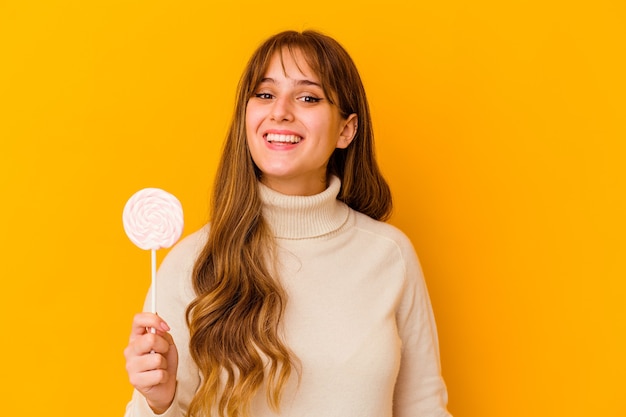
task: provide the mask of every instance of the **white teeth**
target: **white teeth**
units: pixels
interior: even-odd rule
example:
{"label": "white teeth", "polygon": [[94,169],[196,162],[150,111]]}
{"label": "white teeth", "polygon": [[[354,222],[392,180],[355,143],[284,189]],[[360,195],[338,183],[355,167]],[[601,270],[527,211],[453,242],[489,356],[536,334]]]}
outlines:
{"label": "white teeth", "polygon": [[266,136],[266,140],[269,142],[291,143],[298,143],[300,142],[302,138],[298,136],[294,135],[284,135],[280,134],[268,133]]}

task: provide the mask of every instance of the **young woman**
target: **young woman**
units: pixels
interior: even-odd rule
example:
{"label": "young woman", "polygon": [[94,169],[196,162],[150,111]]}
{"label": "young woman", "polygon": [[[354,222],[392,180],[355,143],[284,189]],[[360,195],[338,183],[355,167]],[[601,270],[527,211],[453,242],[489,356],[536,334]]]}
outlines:
{"label": "young woman", "polygon": [[368,103],[357,69],[346,51],[333,39],[314,31],[286,32],[271,37],[253,54],[240,81],[235,110],[215,182],[210,225],[184,239],[168,255],[159,269],[159,316],[142,312],[134,318],[129,345],[125,351],[129,378],[135,390],[125,416],[266,417],[437,417],[446,416],[447,392],[440,371],[437,336],[431,306],[418,260],[408,239],[397,229],[383,222],[391,212],[391,193],[376,164]]}

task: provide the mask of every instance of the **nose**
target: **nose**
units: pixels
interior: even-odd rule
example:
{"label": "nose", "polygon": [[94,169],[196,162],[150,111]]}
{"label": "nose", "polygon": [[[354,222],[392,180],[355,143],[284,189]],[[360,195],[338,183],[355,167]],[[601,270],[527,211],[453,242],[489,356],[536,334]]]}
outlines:
{"label": "nose", "polygon": [[273,105],[271,109],[271,119],[274,121],[291,121],[293,118],[293,113],[292,104],[291,100],[287,97],[283,96],[284,97],[277,97],[274,101]]}

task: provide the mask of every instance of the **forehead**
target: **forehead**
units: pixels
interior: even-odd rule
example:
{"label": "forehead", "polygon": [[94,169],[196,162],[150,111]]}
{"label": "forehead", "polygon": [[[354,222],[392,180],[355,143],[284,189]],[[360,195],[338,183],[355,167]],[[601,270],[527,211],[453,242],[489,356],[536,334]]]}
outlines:
{"label": "forehead", "polygon": [[273,53],[264,74],[264,78],[271,78],[275,79],[280,76],[290,79],[307,79],[313,81],[319,82],[319,78],[316,72],[310,65],[304,53],[299,49],[293,49],[283,48]]}

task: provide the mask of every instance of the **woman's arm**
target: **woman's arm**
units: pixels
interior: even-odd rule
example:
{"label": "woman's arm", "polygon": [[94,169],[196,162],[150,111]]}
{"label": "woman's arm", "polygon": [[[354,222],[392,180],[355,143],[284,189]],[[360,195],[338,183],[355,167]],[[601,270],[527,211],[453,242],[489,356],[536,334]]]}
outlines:
{"label": "woman's arm", "polygon": [[401,365],[394,393],[394,417],[412,417],[416,416],[431,417],[446,417],[451,416],[447,410],[447,390],[441,374],[437,331],[431,304],[419,261],[409,241],[402,250],[406,268],[406,281],[404,293],[397,313],[398,329],[402,342]]}
{"label": "woman's arm", "polygon": [[[188,348],[190,336],[185,317],[186,309],[195,296],[192,285],[192,273],[194,263],[206,240],[207,227],[192,234],[177,244],[168,254],[161,264],[157,276],[157,308],[158,314],[168,325],[170,329],[169,334],[178,354],[178,358],[174,396],[169,407],[162,414],[158,414],[153,411],[145,397],[139,390],[135,389],[131,400],[127,405],[125,417],[151,417],[158,415],[165,417],[183,417],[186,413],[189,405],[200,383],[198,370],[190,356]],[[148,309],[150,305],[151,293],[149,292],[146,297],[144,309]]]}

